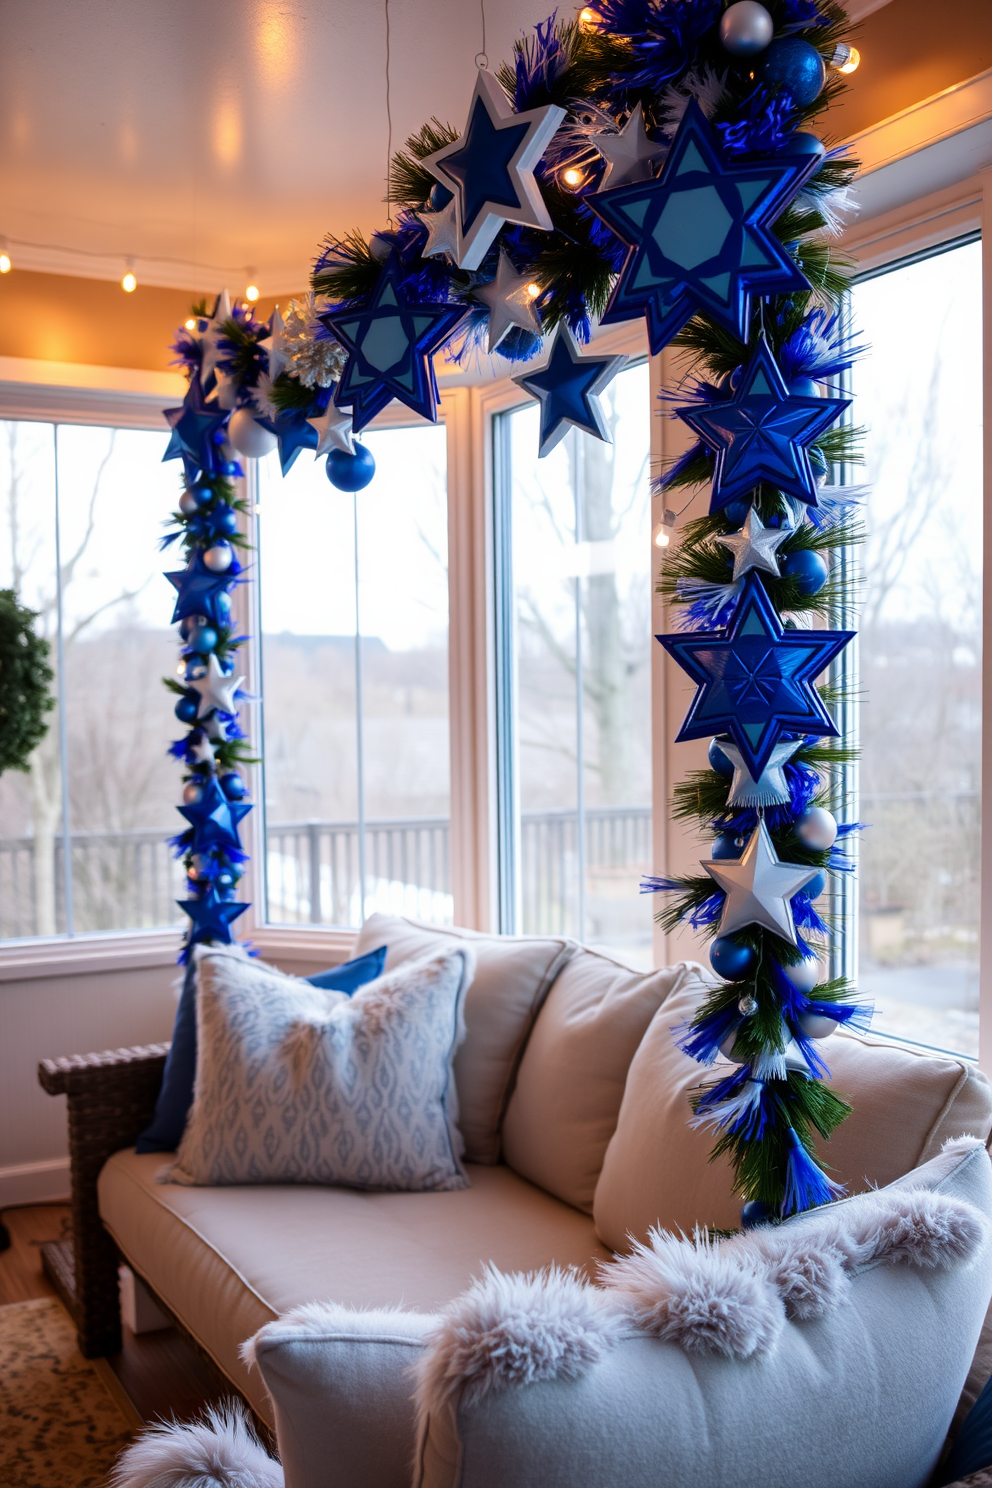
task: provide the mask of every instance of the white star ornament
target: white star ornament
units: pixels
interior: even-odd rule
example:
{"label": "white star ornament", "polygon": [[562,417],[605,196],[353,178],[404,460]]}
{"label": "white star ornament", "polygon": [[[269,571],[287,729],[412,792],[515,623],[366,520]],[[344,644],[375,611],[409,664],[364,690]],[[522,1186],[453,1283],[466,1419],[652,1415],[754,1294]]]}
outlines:
{"label": "white star ornament", "polygon": [[338,409],[332,399],[324,413],[307,421],[315,430],[318,436],[318,442],[315,458],[325,455],[333,449],[337,449],[349,455],[355,455],[355,447],[352,429],[352,413]]}
{"label": "white star ornament", "polygon": [[622,129],[615,133],[602,133],[591,136],[591,143],[606,163],[606,169],[599,189],[635,183],[653,177],[655,173],[655,166],[663,160],[668,147],[649,139],[644,125],[642,105],[638,102]]}
{"label": "white star ornament", "polygon": [[285,324],[277,307],[273,312],[270,323],[270,334],[261,340],[256,345],[268,355],[270,379],[274,382],[285,368],[289,359],[287,348],[290,340],[285,336]]}
{"label": "white star ornament", "polygon": [[223,324],[231,318],[232,312],[228,291],[224,288],[218,297],[213,316],[207,320],[205,329],[200,338],[203,350],[200,371],[201,387],[206,388],[210,375],[215,373],[221,352],[219,346]]}
{"label": "white star ornament", "polygon": [[246,678],[226,674],[222,671],[215,652],[209,654],[206,673],[203,677],[189,681],[188,685],[200,695],[197,716],[199,720],[215,709],[231,714],[237,713],[235,694]]}
{"label": "white star ornament", "polygon": [[491,354],[512,328],[518,327],[540,336],[541,326],[534,304],[534,297],[530,292],[531,278],[516,271],[508,255],[501,248],[495,279],[489,283],[475,286],[472,291],[473,297],[489,308],[489,320],[487,350]]}
{"label": "white star ornament", "polygon": [[763,927],[795,945],[797,941],[791,898],[815,877],[820,870],[796,864],[780,863],[764,820],[760,820],[740,860],[725,859],[702,862],[702,866],[726,894],[719,934],[726,935],[750,925]]}
{"label": "white star ornament", "polygon": [[435,212],[423,212],[419,214],[419,219],[428,232],[427,242],[422,250],[422,258],[449,254],[453,257],[457,255],[458,245],[457,205],[453,197],[445,206]]}

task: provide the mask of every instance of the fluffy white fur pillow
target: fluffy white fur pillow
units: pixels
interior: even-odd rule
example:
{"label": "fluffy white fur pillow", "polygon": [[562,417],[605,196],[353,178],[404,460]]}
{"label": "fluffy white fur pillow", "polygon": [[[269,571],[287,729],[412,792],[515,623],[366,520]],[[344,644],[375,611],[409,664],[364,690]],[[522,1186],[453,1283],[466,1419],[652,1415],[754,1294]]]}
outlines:
{"label": "fluffy white fur pillow", "polygon": [[211,948],[199,954],[197,1013],[198,1053],[194,1103],[169,1181],[190,1184],[318,1183],[397,1191],[440,1191],[466,1187],[451,1060],[464,1033],[462,1005],[472,971],[472,951],[462,944],[418,962],[406,962],[352,995],[320,989],[223,949]]}

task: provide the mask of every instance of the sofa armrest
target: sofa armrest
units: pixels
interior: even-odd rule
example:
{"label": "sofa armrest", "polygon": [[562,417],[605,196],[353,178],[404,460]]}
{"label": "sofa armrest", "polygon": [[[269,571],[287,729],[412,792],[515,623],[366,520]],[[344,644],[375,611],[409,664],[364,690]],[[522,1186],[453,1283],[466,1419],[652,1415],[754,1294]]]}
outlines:
{"label": "sofa armrest", "polygon": [[100,1222],[96,1181],[106,1161],[115,1152],[132,1144],[152,1118],[169,1044],[152,1045],[40,1061],[38,1079],[46,1093],[67,1096],[70,1164],[75,1306],[80,1351],[90,1359],[118,1351],[121,1344],[116,1249]]}

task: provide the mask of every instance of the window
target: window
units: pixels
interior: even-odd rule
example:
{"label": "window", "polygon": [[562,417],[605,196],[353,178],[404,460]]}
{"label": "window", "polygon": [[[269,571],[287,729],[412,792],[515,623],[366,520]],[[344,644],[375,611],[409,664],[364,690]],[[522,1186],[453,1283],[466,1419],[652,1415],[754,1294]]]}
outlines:
{"label": "window", "polygon": [[981,244],[974,240],[857,282],[853,292],[853,322],[871,350],[854,368],[855,422],[868,426],[863,590],[860,619],[860,818],[868,824],[860,843],[859,984],[877,1002],[875,1024],[880,1030],[978,1055],[979,866],[981,813],[982,435]]}
{"label": "window", "polygon": [[175,467],[163,466],[161,432],[3,420],[0,424],[0,586],[16,589],[24,603],[39,612],[38,629],[51,641],[56,704],[47,735],[31,757],[27,773],[9,771],[0,778],[0,939],[173,926],[181,917],[175,903],[185,882],[165,840],[177,830],[173,810],[179,778],[165,756],[177,726],[161,678],[176,668],[175,638],[169,627],[172,591],[163,580],[158,538],[177,494]]}
{"label": "window", "polygon": [[366,438],[378,466],[374,482],[354,498],[329,486],[322,464],[302,454],[284,479],[274,455],[259,463],[258,538],[266,837],[266,917],[270,923],[356,927],[373,911],[403,913],[446,924],[453,920],[449,857],[448,606],[445,430],[442,426],[373,431]]}
{"label": "window", "polygon": [[572,430],[544,460],[537,460],[539,410],[531,404],[496,418],[495,482],[501,930],[528,933],[566,933],[651,965],[652,902],[638,893],[639,878],[651,863],[649,382],[646,363],[622,371],[602,400],[614,441],[611,445]]}

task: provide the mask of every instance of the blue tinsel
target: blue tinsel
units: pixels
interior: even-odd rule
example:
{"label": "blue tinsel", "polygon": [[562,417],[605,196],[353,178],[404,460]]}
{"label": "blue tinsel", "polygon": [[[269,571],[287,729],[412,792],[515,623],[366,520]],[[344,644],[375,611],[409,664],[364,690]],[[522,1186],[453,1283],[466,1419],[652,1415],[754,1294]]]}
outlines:
{"label": "blue tinsel", "polygon": [[732,156],[740,154],[774,154],[786,145],[796,126],[797,117],[790,95],[786,93],[773,94],[763,86],[758,86],[740,106],[740,113],[733,122],[718,123],[716,127],[721,139],[725,154]]}
{"label": "blue tinsel", "polygon": [[785,1194],[781,1210],[782,1217],[830,1202],[844,1193],[843,1187],[829,1180],[820,1168],[807,1152],[794,1128],[790,1127],[787,1134],[790,1146],[785,1177]]}
{"label": "blue tinsel", "polygon": [[624,36],[636,62],[631,72],[618,78],[611,91],[618,104],[625,104],[629,95],[642,92],[659,93],[686,73],[696,60],[700,39],[718,23],[722,7],[721,0],[596,0],[597,27],[601,32]]}

